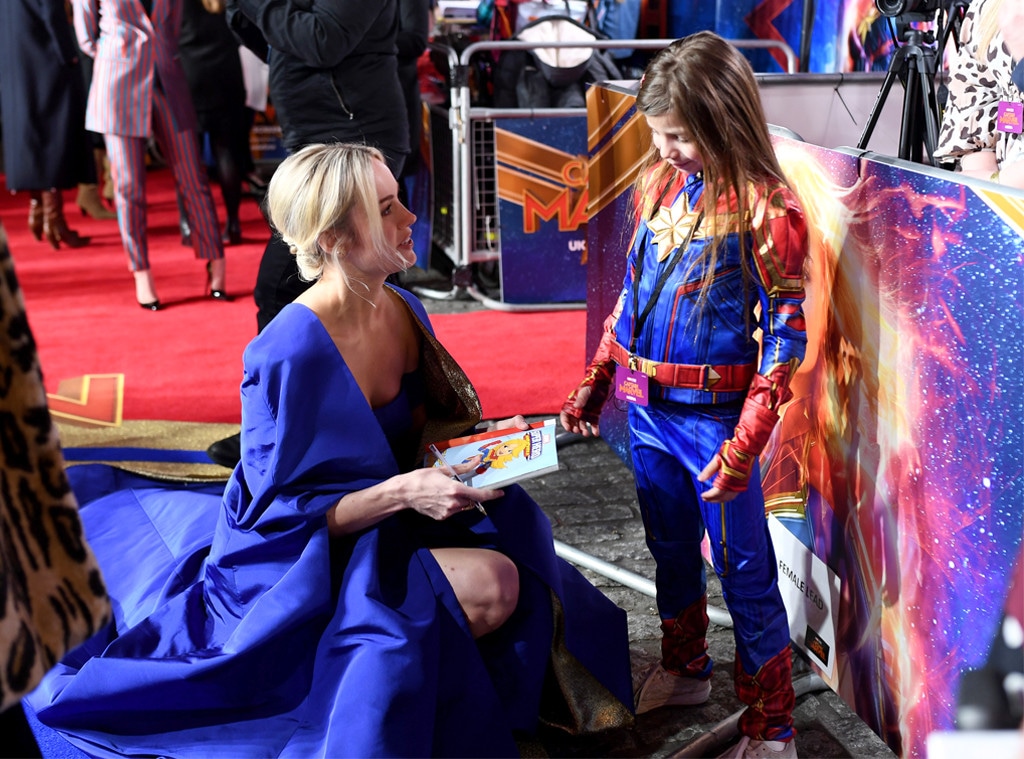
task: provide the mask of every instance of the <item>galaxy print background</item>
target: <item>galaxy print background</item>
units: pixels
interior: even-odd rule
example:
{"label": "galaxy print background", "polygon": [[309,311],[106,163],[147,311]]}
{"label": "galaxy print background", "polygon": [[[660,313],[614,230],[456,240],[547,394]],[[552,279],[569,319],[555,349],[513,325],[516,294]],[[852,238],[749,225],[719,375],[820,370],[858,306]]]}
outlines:
{"label": "galaxy print background", "polygon": [[[813,231],[807,277],[808,352],[793,382],[794,396],[761,459],[767,508],[839,576],[841,583],[833,687],[901,756],[923,757],[929,732],[953,729],[958,683],[963,672],[984,663],[996,631],[1024,531],[1024,345],[1020,336],[1024,304],[1024,194],[971,188],[955,181],[954,175],[895,160],[862,158],[781,138],[775,141],[782,165],[803,202]],[[588,227],[588,357],[596,348],[602,323],[621,287],[628,241],[626,179],[635,174],[638,149],[629,93],[603,88],[590,99],[592,217]],[[601,418],[602,433],[627,463],[625,415],[612,401]]]}

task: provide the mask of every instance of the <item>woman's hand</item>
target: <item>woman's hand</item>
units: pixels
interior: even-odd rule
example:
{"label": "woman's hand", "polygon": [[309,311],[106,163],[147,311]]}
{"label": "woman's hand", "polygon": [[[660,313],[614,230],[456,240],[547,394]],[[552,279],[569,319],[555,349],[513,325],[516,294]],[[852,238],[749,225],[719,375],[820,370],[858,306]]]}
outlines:
{"label": "woman's hand", "polygon": [[438,521],[445,520],[458,513],[475,508],[477,504],[496,499],[503,495],[503,491],[499,490],[471,487],[463,483],[455,476],[469,473],[479,465],[481,456],[477,456],[465,463],[448,465],[448,474],[444,467],[430,467],[419,469],[397,477],[406,480],[402,483],[401,492],[406,507]]}
{"label": "woman's hand", "polygon": [[450,518],[454,514],[474,508],[478,504],[499,498],[505,494],[501,490],[470,487],[454,477],[471,471],[481,462],[478,456],[465,463],[450,465],[447,470],[439,467],[427,467],[394,476],[373,486],[350,493],[342,498],[327,514],[328,529],[331,536],[350,534],[369,527],[402,510],[411,509],[438,521]]}

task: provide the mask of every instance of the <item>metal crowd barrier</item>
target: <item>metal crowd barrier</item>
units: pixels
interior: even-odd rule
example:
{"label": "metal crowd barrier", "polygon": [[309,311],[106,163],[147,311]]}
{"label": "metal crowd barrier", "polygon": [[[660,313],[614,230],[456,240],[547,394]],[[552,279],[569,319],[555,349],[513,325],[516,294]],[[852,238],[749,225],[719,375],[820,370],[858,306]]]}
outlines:
{"label": "metal crowd barrier", "polygon": [[[493,125],[494,119],[515,118],[525,119],[577,117],[587,112],[581,108],[501,108],[473,107],[470,75],[473,56],[484,51],[532,50],[540,48],[573,48],[659,50],[671,43],[674,39],[612,40],[536,43],[517,40],[483,41],[470,44],[459,54],[447,46],[431,43],[431,48],[448,56],[451,102],[446,116],[452,151],[434,164],[434,244],[450,258],[454,266],[452,292],[423,292],[430,297],[453,297],[463,290],[492,308],[504,310],[549,310],[561,308],[579,308],[579,304],[547,304],[511,305],[497,302],[481,293],[474,283],[471,265],[496,260],[500,253],[500,230],[497,219],[497,196]],[[797,59],[792,49],[783,42],[771,40],[729,40],[740,49],[778,49],[785,55],[788,73],[797,73]],[[443,111],[435,107],[431,114],[431,130],[442,126]],[[438,181],[443,175],[441,168],[450,170],[451,186]]]}

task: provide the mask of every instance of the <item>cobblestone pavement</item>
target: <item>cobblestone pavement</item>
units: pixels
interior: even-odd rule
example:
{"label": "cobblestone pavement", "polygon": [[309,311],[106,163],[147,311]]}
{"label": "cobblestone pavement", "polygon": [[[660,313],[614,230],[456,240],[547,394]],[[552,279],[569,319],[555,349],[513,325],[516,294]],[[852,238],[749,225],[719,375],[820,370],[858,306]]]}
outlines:
{"label": "cobblestone pavement", "polygon": [[[646,547],[631,471],[603,440],[566,435],[559,438],[560,471],[522,483],[551,520],[555,540],[647,580],[654,580],[654,563]],[[583,739],[551,734],[543,735],[543,750],[551,757],[690,757],[717,756],[737,740],[733,721],[742,707],[733,690],[734,645],[731,629],[712,624],[708,634],[709,651],[715,662],[710,702],[700,707],[667,707],[639,716],[633,729]],[[814,676],[803,656],[794,652],[794,683],[798,690],[795,714],[797,751],[802,759],[841,757],[891,759],[897,756],[838,696]],[[634,685],[657,660],[660,652],[660,626],[653,598],[584,567],[583,574],[627,613]],[[451,313],[477,309],[480,304],[468,299],[426,300],[428,312]],[[725,609],[717,577],[709,568],[709,604]],[[718,734],[722,740],[708,740]]]}
{"label": "cobblestone pavement", "polygon": [[[652,581],[655,567],[645,544],[631,472],[603,440],[565,435],[559,441],[560,471],[522,483],[551,520],[555,540]],[[586,740],[545,735],[545,746],[550,756],[635,757],[716,756],[737,740],[734,732],[729,734],[729,718],[743,709],[733,690],[734,645],[731,629],[712,624],[709,630],[709,651],[715,662],[711,699],[702,707],[667,707],[639,716],[634,729]],[[795,714],[798,753],[803,759],[832,757],[891,758],[896,756],[836,693],[824,687],[801,655],[794,655],[794,682],[799,692]],[[660,656],[660,631],[654,599],[584,567],[583,574],[627,613],[634,685]],[[709,571],[709,604],[724,609],[720,587],[713,571]],[[707,743],[705,737],[688,752],[685,748],[711,729],[731,740]],[[801,687],[812,690],[800,696]]]}

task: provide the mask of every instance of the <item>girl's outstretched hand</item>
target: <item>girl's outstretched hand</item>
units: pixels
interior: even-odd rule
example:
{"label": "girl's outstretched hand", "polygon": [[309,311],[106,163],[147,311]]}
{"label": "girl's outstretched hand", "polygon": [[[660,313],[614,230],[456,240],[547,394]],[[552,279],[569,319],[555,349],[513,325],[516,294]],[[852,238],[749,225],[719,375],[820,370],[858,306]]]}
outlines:
{"label": "girl's outstretched hand", "polygon": [[593,390],[593,386],[585,385],[577,389],[574,397],[567,401],[560,413],[560,422],[566,431],[584,436],[600,436],[600,431],[598,422],[588,422],[583,420],[583,411],[586,407]]}
{"label": "girl's outstretched hand", "polygon": [[[709,502],[724,503],[732,500],[738,496],[740,492],[718,489],[720,488],[713,487],[701,494],[702,500]],[[717,453],[697,477],[700,482],[705,482],[712,478],[718,471],[721,466],[721,458]]]}

